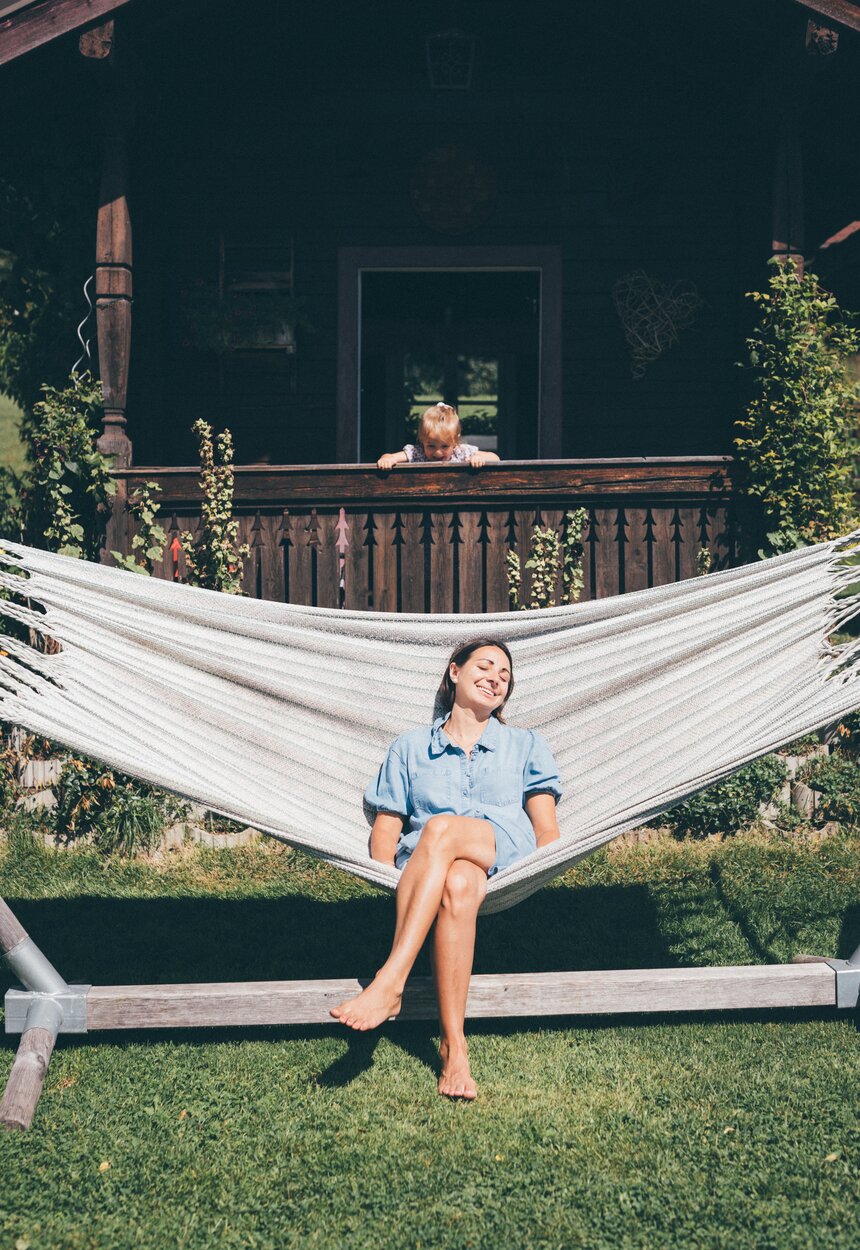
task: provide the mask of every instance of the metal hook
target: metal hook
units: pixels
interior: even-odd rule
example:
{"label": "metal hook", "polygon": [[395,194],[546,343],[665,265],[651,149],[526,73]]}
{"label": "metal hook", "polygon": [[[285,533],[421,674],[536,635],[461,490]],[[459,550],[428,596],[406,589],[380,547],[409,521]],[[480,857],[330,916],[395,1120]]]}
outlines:
{"label": "metal hook", "polygon": [[89,275],[83,286],[83,293],[88,305],[88,311],[77,327],[77,336],[83,349],[81,354],[72,367],[72,375],[76,377],[79,365],[85,360],[91,361],[90,338],[84,339],[82,331],[92,314],[93,304],[90,298],[88,288],[92,282],[94,275]]}

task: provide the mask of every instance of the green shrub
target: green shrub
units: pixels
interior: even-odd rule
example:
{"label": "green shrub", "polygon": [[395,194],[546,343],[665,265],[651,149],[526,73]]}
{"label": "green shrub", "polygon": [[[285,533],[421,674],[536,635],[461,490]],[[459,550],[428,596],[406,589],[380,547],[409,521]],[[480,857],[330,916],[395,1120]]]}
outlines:
{"label": "green shrub", "polygon": [[833,745],[839,753],[856,757],[860,752],[860,710],[843,717],[838,726]]}
{"label": "green shrub", "polygon": [[773,260],[768,291],[748,293],[762,314],[753,335],[747,339],[750,365],[755,372],[755,391],[744,418],[737,422],[736,451],[742,489],[761,504],[763,528],[767,536],[762,554],[768,555],[838,536],[852,527],[856,514],[852,489],[859,390],[848,369],[849,358],[860,349],[860,333],[811,271],[801,272],[793,260]]}
{"label": "green shrub", "polygon": [[96,449],[102,386],[88,375],[72,378],[67,386],[61,389],[44,385],[42,400],[35,404],[23,427],[30,466],[23,493],[28,541],[61,554],[98,561],[104,536],[110,501],[116,490],[116,484],[110,475],[108,459]]}
{"label": "green shrub", "polygon": [[796,778],[821,794],[817,811],[818,818],[853,825],[860,823],[860,770],[854,760],[845,755],[835,754],[828,757],[818,757],[808,762],[799,770]]}
{"label": "green shrub", "polygon": [[677,835],[703,837],[718,833],[734,833],[753,822],[758,813],[760,805],[771,801],[784,783],[786,775],[786,764],[777,756],[769,755],[746,765],[724,780],[713,785],[671,810],[667,815],[666,821]]}
{"label": "green shrub", "polygon": [[21,542],[22,536],[23,518],[20,499],[21,487],[21,482],[18,476],[6,466],[1,466],[0,471],[0,539],[5,538]]}
{"label": "green shrub", "polygon": [[55,838],[67,844],[88,836],[97,850],[105,854],[117,853],[126,856],[153,849],[167,826],[183,818],[187,811],[187,803],[148,785],[117,774],[94,761],[73,756],[65,761],[57,791],[58,803],[53,813]]}

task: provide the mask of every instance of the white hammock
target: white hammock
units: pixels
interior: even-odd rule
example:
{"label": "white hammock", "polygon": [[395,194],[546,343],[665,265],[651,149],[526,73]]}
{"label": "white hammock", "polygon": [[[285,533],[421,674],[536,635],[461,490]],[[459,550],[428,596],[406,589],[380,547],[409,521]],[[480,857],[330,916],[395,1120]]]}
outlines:
{"label": "white hammock", "polygon": [[833,648],[827,636],[859,609],[856,598],[836,600],[836,592],[860,576],[843,558],[860,534],[682,583],[568,607],[510,614],[417,616],[317,609],[229,596],[145,577],[4,542],[0,581],[15,597],[0,603],[0,612],[57,639],[63,652],[47,656],[14,639],[0,639],[0,717],[316,854],[372,882],[395,887],[397,872],[370,859],[361,795],[395,735],[430,721],[440,675],[453,645],[480,634],[504,638],[514,654],[516,689],[505,719],[543,732],[555,754],[566,793],[558,810],[562,839],[496,875],[490,882],[485,913],[516,903],[606,841],[642,823],[753,759],[860,707],[860,685],[851,666],[860,643]]}

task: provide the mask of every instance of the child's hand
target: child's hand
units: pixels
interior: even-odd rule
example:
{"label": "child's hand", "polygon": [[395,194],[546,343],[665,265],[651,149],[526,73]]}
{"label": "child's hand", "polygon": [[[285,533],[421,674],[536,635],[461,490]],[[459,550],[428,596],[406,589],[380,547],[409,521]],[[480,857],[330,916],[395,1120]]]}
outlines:
{"label": "child's hand", "polygon": [[474,468],[479,468],[489,463],[490,457],[483,451],[478,451],[474,454],[473,454],[469,461],[470,466]]}
{"label": "child's hand", "polygon": [[391,470],[403,457],[395,453],[386,453],[381,456],[376,463],[379,470]]}

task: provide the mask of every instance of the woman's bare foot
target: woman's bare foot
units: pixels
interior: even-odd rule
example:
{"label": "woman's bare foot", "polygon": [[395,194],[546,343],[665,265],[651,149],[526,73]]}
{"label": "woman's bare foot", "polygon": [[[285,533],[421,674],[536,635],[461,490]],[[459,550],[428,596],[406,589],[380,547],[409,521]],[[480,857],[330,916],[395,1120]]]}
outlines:
{"label": "woman's bare foot", "polygon": [[462,1098],[468,1100],[477,1099],[477,1087],[471,1074],[467,1048],[465,1042],[457,1045],[451,1045],[443,1041],[440,1046],[440,1057],[442,1061],[442,1070],[438,1084],[438,1094],[453,1098]]}
{"label": "woman's bare foot", "polygon": [[384,982],[377,976],[357,997],[330,1009],[330,1015],[348,1027],[362,1031],[376,1028],[388,1019],[400,1013],[402,994]]}

